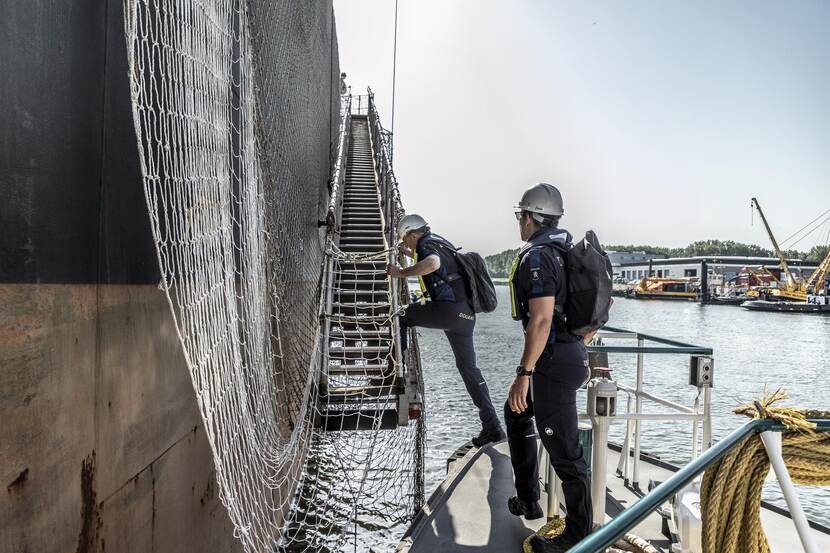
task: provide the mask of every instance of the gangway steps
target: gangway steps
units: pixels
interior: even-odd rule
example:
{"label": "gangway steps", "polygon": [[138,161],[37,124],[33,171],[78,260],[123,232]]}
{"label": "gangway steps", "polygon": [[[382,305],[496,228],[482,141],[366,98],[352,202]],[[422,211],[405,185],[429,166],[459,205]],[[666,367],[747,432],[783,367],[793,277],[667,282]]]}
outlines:
{"label": "gangway steps", "polygon": [[325,404],[320,423],[327,430],[359,430],[377,428],[394,428],[400,423],[399,396],[406,391],[398,376],[394,360],[395,341],[390,320],[392,310],[390,281],[385,271],[388,245],[385,238],[381,204],[367,119],[353,115],[351,123],[351,136],[336,245],[341,253],[334,264],[327,338],[326,385],[321,392],[321,399]]}

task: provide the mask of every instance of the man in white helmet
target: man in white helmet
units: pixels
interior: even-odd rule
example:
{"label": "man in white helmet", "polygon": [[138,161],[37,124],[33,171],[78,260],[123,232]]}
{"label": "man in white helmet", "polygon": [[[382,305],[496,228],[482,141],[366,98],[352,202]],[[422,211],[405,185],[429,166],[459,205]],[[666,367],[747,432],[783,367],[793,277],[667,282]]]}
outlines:
{"label": "man in white helmet", "polygon": [[587,352],[582,337],[567,331],[563,314],[567,293],[566,273],[562,253],[570,247],[572,235],[557,226],[564,212],[561,193],[551,184],[539,183],[529,188],[515,209],[522,241],[526,242],[513,264],[509,280],[513,318],[521,321],[524,329],[524,347],[504,410],[517,494],[508,500],[508,509],[515,515],[532,519],[544,516],[538,503],[540,496],[537,461],[537,450],[533,419],[541,441],[561,482],[567,510],[565,529],[562,535],[550,540],[535,535],[529,543],[535,553],[564,552],[587,535],[592,528],[592,513],[587,464],[578,440],[578,424],[575,393],[589,378]]}
{"label": "man in white helmet", "polygon": [[387,273],[396,278],[418,277],[422,295],[431,301],[410,304],[400,319],[401,327],[401,341],[404,351],[407,346],[407,330],[411,327],[423,327],[443,330],[448,339],[460,374],[467,390],[478,412],[482,427],[481,433],[472,440],[476,447],[504,439],[505,435],[489,394],[489,390],[480,370],[477,366],[473,338],[476,316],[470,305],[464,279],[461,275],[455,257],[456,248],[444,238],[432,233],[425,219],[417,214],[409,214],[402,218],[398,226],[398,235],[402,242],[399,249],[402,254],[415,259],[415,264],[408,268],[392,265],[387,266]]}

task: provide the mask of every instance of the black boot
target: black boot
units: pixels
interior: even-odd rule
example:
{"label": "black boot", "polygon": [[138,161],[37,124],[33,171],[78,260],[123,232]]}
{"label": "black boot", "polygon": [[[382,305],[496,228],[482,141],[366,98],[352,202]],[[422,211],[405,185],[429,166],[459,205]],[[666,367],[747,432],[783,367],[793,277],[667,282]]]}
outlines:
{"label": "black boot", "polygon": [[478,436],[473,438],[472,442],[475,447],[481,447],[492,442],[498,442],[506,439],[506,435],[500,427],[495,428],[497,429],[483,429]]}
{"label": "black boot", "polygon": [[561,535],[551,539],[550,539],[537,535],[531,537],[529,544],[531,549],[535,553],[564,553],[566,552],[577,543],[562,536]]}
{"label": "black boot", "polygon": [[537,500],[535,501],[527,502],[520,499],[516,496],[514,496],[508,499],[508,509],[510,513],[516,516],[523,516],[528,520],[533,520],[541,518],[545,515],[544,514]]}

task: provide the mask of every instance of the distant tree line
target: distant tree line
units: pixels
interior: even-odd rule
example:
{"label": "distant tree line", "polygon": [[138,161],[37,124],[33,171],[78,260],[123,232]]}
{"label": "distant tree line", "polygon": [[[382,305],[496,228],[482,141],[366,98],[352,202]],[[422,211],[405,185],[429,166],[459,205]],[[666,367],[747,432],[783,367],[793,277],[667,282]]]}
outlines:
{"label": "distant tree line", "polygon": [[[734,241],[708,240],[694,242],[685,247],[679,248],[673,248],[645,245],[605,245],[605,249],[609,251],[643,251],[649,254],[660,255],[670,258],[715,255],[753,257],[776,257],[773,251],[754,244],[746,244]],[[519,250],[517,249],[506,250],[486,257],[485,261],[492,276],[496,278],[504,278],[508,276],[511,265]],[[797,259],[805,261],[818,263],[826,257],[830,251],[830,245],[821,246],[817,245],[806,252],[795,250],[787,250],[783,252],[788,259]]]}
{"label": "distant tree line", "polygon": [[[685,247],[679,248],[669,248],[657,246],[639,245],[605,245],[606,250],[613,251],[642,251],[653,254],[661,254],[667,257],[688,257],[714,255],[753,257],[775,257],[774,251],[754,244],[746,244],[729,240],[725,241],[717,240],[705,240],[694,242]],[[784,250],[785,257],[789,259],[797,259],[810,262],[819,262],[825,258],[830,249],[829,245],[821,246],[816,245],[807,252],[795,250]]]}
{"label": "distant tree line", "polygon": [[485,257],[485,262],[492,277],[497,278],[504,278],[508,277],[511,266],[519,251],[519,247],[515,249],[510,249]]}
{"label": "distant tree line", "polygon": [[822,246],[816,245],[809,250],[805,255],[804,259],[807,261],[816,262],[816,263],[820,262],[827,257],[830,252],[830,245],[826,245]]}

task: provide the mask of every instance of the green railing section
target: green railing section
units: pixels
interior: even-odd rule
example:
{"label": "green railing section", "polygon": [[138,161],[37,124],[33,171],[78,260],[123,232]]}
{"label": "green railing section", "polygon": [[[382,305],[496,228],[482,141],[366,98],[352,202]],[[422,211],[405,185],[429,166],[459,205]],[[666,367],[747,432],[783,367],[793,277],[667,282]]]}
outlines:
{"label": "green railing section", "polygon": [[[626,335],[643,343],[643,345],[633,346],[593,345],[588,347],[589,351],[616,353],[673,354],[712,355],[713,351],[711,348],[703,347],[636,332],[608,326],[606,326],[601,330],[622,335]],[[648,342],[652,342],[661,345],[657,346],[644,345]]]}
{"label": "green railing section", "polygon": [[[594,553],[602,551],[611,545],[690,482],[725,455],[746,437],[752,434],[767,431],[786,431],[784,426],[769,420],[753,420],[738,428],[725,438],[707,450],[668,479],[608,523],[587,537],[574,547],[568,553]],[[810,420],[816,425],[816,431],[830,431],[830,419]]]}

